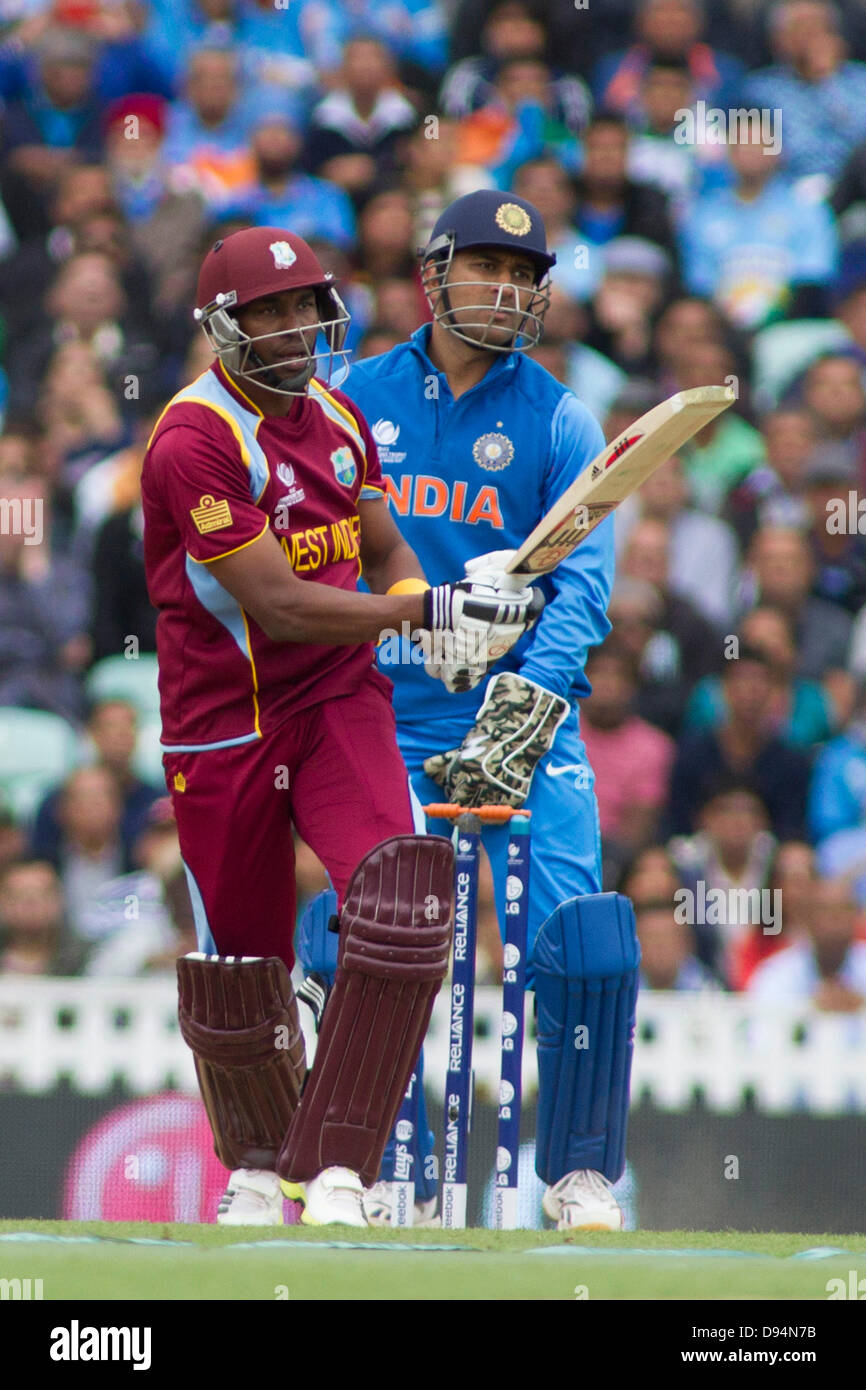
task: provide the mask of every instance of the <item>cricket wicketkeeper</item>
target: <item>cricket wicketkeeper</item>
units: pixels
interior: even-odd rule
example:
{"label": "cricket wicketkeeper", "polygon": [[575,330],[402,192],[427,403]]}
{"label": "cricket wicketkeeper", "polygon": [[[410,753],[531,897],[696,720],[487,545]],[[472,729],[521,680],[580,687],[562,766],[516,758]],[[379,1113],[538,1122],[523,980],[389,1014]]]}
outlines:
{"label": "cricket wicketkeeper", "polygon": [[[536,590],[499,591],[496,574],[427,588],[420,564],[388,513],[375,443],[357,406],[315,377],[316,353],[325,344],[332,359],[342,353],[348,317],[334,285],[304,241],[281,228],[241,230],[213,245],[200,270],[196,315],[217,356],[212,366],[168,403],[149,442],[142,478],[147,579],[157,609],[164,764],[196,919],[200,950],[178,962],[181,1028],[193,1052],[218,1156],[232,1173],[217,1219],[228,1224],[281,1222],[284,1190],[304,1198],[306,1222],[366,1225],[361,1190],[373,1183],[448,963],[453,852],[447,839],[422,835],[396,741],[390,682],[374,665],[375,643],[384,629],[452,634],[457,649],[480,633],[498,653],[518,640],[538,610]],[[339,899],[339,962],[309,1076],[290,977],[295,910],[293,826],[325,864]],[[362,566],[369,593],[356,590]],[[430,669],[449,680],[447,662]]]}

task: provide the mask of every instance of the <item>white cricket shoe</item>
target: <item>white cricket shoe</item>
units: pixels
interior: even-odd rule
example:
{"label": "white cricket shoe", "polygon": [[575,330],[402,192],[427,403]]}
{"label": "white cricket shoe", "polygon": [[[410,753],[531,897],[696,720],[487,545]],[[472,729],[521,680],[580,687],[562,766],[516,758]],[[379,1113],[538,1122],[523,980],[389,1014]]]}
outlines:
{"label": "white cricket shoe", "polygon": [[305,1204],[301,1219],[302,1223],[310,1225],[323,1225],[342,1224],[355,1227],[364,1227],[368,1225],[363,1206],[363,1188],[358,1174],[346,1168],[333,1166],[324,1170],[307,1183],[283,1183],[282,1191],[289,1197],[301,1199]]}
{"label": "white cricket shoe", "polygon": [[283,1196],[278,1175],[271,1171],[238,1169],[231,1173],[227,1188],[218,1205],[217,1224],[233,1226],[283,1225]]}
{"label": "white cricket shoe", "polygon": [[[387,1227],[392,1224],[393,1198],[392,1185],[389,1181],[379,1181],[364,1191],[363,1204],[368,1223],[372,1226]],[[437,1200],[435,1196],[426,1201],[416,1201],[414,1205],[413,1228],[422,1227],[429,1228],[441,1226],[441,1217],[435,1215]]]}
{"label": "white cricket shoe", "polygon": [[547,1188],[542,1203],[545,1214],[556,1222],[558,1230],[621,1230],[623,1225],[623,1214],[612,1194],[612,1186],[603,1175],[594,1170],[578,1170],[567,1175],[553,1186]]}

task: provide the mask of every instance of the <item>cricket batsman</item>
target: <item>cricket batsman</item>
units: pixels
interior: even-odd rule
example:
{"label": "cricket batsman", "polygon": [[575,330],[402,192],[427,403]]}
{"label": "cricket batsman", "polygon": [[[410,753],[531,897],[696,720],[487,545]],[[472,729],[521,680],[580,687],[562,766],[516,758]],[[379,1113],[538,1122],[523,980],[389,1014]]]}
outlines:
{"label": "cricket batsman", "polygon": [[[591,692],[584,671],[587,654],[611,629],[606,613],[614,572],[613,518],[608,518],[541,583],[548,601],[538,622],[492,668],[444,669],[437,683],[412,659],[382,664],[394,682],[398,742],[420,802],[503,803],[532,810],[529,979],[537,993],[539,1046],[539,1112],[536,1169],[547,1186],[543,1209],[559,1228],[620,1228],[623,1218],[610,1188],[623,1172],[638,955],[631,905],[617,895],[601,895],[600,837],[594,782],[580,734],[578,700]],[[599,424],[573,395],[525,353],[541,339],[554,255],[548,252],[543,222],[535,206],[510,193],[484,189],[460,198],[443,212],[421,257],[422,277],[433,320],[389,353],[354,364],[344,388],[372,424],[396,521],[432,585],[460,572],[494,582],[511,555],[605,443]],[[494,874],[499,924],[504,928],[507,826],[485,826],[483,839]],[[433,1216],[436,1184],[425,1182],[429,1144],[415,1153],[416,1221]],[[390,1167],[386,1161],[381,1180],[365,1198],[371,1221],[390,1222]],[[429,1140],[424,1116],[414,1129]]]}
{"label": "cricket batsman", "polygon": [[[390,682],[374,665],[378,634],[406,623],[429,640],[446,633],[457,643],[480,632],[507,650],[539,610],[537,590],[499,593],[495,576],[428,587],[421,566],[388,512],[375,443],[357,405],[314,375],[319,349],[340,355],[349,319],[334,285],[304,240],[279,227],[240,230],[213,245],[200,270],[196,315],[216,354],[214,364],[170,401],[151,436],[142,474],[147,582],[158,616],[162,749],[197,926],[199,951],[178,960],[180,1025],[192,1051],[218,1157],[232,1173],[217,1218],[224,1224],[281,1224],[283,1193],[303,1199],[307,1223],[367,1225],[361,1193],[373,1183],[448,963],[453,851],[444,838],[421,835],[396,737]],[[295,915],[293,826],[325,864],[337,894],[338,964],[309,1075],[291,980]],[[369,593],[356,588],[362,565]]]}

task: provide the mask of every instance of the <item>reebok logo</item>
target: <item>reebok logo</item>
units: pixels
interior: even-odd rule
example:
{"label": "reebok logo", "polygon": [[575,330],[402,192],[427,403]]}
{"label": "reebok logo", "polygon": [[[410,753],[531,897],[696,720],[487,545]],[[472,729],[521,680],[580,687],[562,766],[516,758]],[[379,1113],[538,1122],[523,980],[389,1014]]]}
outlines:
{"label": "reebok logo", "polygon": [[68,1327],[59,1326],[52,1329],[51,1334],[50,1358],[56,1361],[132,1361],[134,1370],[148,1370],[151,1365],[151,1349],[152,1329],[148,1327],[109,1327],[81,1326],[77,1319],[73,1319]]}

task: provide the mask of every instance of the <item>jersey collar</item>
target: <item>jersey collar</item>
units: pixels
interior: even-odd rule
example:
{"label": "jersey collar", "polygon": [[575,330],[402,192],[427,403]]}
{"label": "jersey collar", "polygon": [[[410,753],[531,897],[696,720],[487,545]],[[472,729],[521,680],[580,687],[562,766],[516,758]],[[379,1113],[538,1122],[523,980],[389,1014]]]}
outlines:
{"label": "jersey collar", "polygon": [[[428,355],[429,343],[433,324],[425,323],[410,336],[409,343],[410,348],[424,365],[427,373],[432,373],[447,383],[446,375],[435,367]],[[478,389],[485,384],[508,372],[513,372],[517,367],[521,354],[516,352],[494,354],[495,360],[484,376],[474,389]]]}

